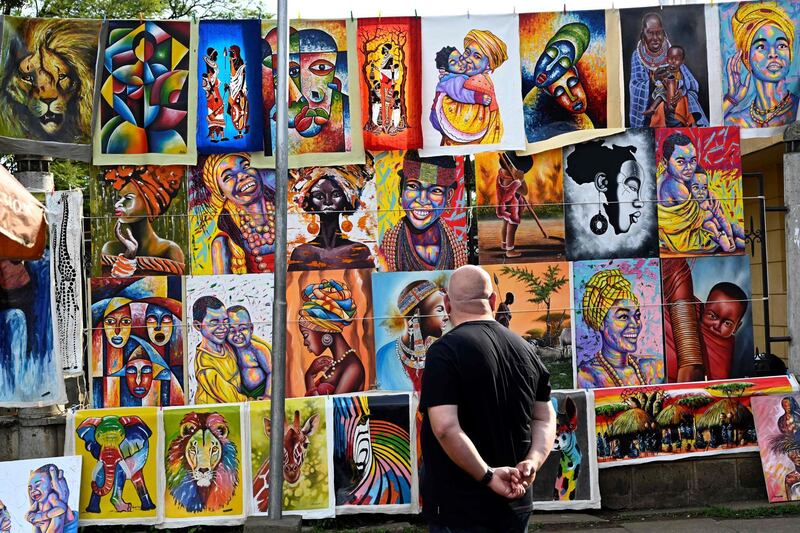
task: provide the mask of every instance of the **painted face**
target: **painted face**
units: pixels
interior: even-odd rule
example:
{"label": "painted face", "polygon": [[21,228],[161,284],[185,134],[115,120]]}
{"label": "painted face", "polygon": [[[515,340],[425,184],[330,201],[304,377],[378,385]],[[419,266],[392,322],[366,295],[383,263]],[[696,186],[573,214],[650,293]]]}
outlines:
{"label": "painted face", "polygon": [[684,182],[689,182],[694,176],[697,165],[697,152],[692,142],[684,146],[676,145],[675,146],[672,154],[667,162],[667,171],[671,176]]}
{"label": "painted face", "polygon": [[347,201],[344,192],[336,184],[332,179],[321,179],[310,189],[309,203],[312,208],[314,213],[329,212],[337,212],[345,210]]}
{"label": "painted face", "polygon": [[238,348],[246,347],[250,345],[253,331],[253,327],[249,313],[245,310],[241,309],[233,313],[228,312],[228,316],[230,324],[227,337],[228,341],[234,346]]}
{"label": "painted face", "polygon": [[140,353],[135,359],[128,362],[125,369],[125,378],[128,389],[132,396],[136,398],[142,398],[146,396],[151,389],[153,378],[153,369],[152,360],[144,353]]}
{"label": "painted face", "polygon": [[653,54],[660,52],[663,46],[666,36],[661,23],[657,18],[649,18],[645,24],[642,33],[642,37],[648,50]]}
{"label": "painted face", "polygon": [[424,170],[427,165],[423,164],[419,179],[405,179],[401,193],[401,205],[405,212],[408,220],[416,230],[423,230],[435,223],[444,211],[453,193],[452,189],[442,185],[437,186],[435,172],[429,175]]}
{"label": "painted face", "polygon": [[704,327],[722,338],[731,338],[736,332],[741,323],[744,312],[742,303],[734,301],[727,295],[718,291],[713,291],[709,296],[707,301],[703,308],[702,323]]}
{"label": "painted face", "polygon": [[800,450],[790,450],[787,454],[787,456],[792,462],[795,466],[797,470],[800,470]]}
{"label": "painted face", "polygon": [[147,308],[145,315],[145,321],[150,341],[157,346],[165,346],[171,339],[174,327],[174,318],[171,312],[159,306],[150,304]]}
{"label": "painted face", "polygon": [[120,189],[118,193],[118,199],[114,205],[114,214],[124,223],[134,223],[147,217],[147,207],[145,202],[140,193],[134,185],[130,183]]}
{"label": "painted face", "polygon": [[296,32],[290,36],[289,67],[289,110],[288,117],[289,127],[295,129],[302,137],[312,137],[318,134],[330,119],[330,115],[334,92],[338,90],[335,81],[335,74],[338,51],[336,43],[332,36],[325,32],[317,29],[305,29]]}
{"label": "painted face", "polygon": [[426,298],[419,306],[420,316],[420,327],[423,338],[433,337],[438,338],[442,336],[449,321],[449,317],[446,311],[443,292],[437,291]]}
{"label": "painted face", "polygon": [[465,68],[464,73],[470,76],[482,73],[489,68],[489,58],[484,53],[476,44],[473,43],[465,48],[463,56],[465,64]]}
{"label": "painted face", "polygon": [[229,326],[229,320],[225,308],[222,307],[217,309],[208,308],[202,322],[194,321],[194,326],[201,334],[206,339],[215,344],[223,344],[226,339]]}
{"label": "painted face", "polygon": [[564,75],[551,84],[546,89],[564,109],[574,114],[585,113],[587,106],[587,97],[578,73],[575,67],[571,67],[566,71]]}
{"label": "painted face", "polygon": [[[637,223],[641,215],[641,210],[644,205],[640,198],[640,190],[643,171],[636,161],[632,160],[628,160],[622,163],[621,167],[616,179],[617,183],[617,199],[616,220],[611,221],[618,233],[623,233],[628,231],[633,224]],[[614,212],[613,208],[609,213],[610,214]]]}
{"label": "painted face", "polygon": [[575,49],[572,43],[564,40],[560,40],[553,43],[548,47],[544,51],[539,57],[534,70],[535,82],[537,86],[544,87],[554,84],[560,78],[562,78],[573,65],[575,61]]}
{"label": "painted face", "polygon": [[28,494],[31,501],[39,503],[43,502],[47,496],[52,490],[52,479],[48,472],[39,472],[33,471],[29,477],[28,490]]}
{"label": "painted face", "polygon": [[788,75],[791,62],[791,44],[786,34],[773,24],[767,24],[757,31],[750,46],[749,57],[752,73],[758,80],[769,82],[774,82],[784,79]]}
{"label": "painted face", "polygon": [[223,196],[237,206],[246,206],[261,199],[263,195],[262,183],[258,171],[250,167],[250,159],[237,155],[232,155],[225,158],[219,163],[220,169],[217,178],[217,184]]}
{"label": "painted face", "polygon": [[791,403],[789,399],[785,398],[781,400],[781,405],[784,410],[785,414],[790,414],[791,410]]}
{"label": "painted face", "polygon": [[629,354],[636,350],[639,336],[642,327],[641,322],[641,313],[637,302],[629,299],[621,299],[615,301],[607,313],[603,323],[603,329],[601,333],[604,347],[619,352]]}
{"label": "painted face", "polygon": [[300,326],[300,331],[303,338],[303,344],[308,350],[316,356],[322,355],[325,351],[328,348],[322,344],[321,339],[322,333]]}
{"label": "painted face", "polygon": [[104,317],[103,324],[104,332],[107,340],[113,347],[118,348],[124,347],[130,337],[132,324],[130,305],[124,305]]}
{"label": "painted face", "polygon": [[461,54],[458,50],[453,50],[450,54],[448,58],[448,71],[452,73],[461,74],[465,72],[466,66],[464,59]]}
{"label": "painted face", "polygon": [[708,197],[708,180],[707,175],[696,172],[690,183],[690,190],[692,198],[699,200],[706,200]]}
{"label": "painted face", "polygon": [[680,69],[684,62],[684,52],[679,48],[673,48],[675,47],[669,49],[667,56],[667,62],[671,70],[676,71]]}

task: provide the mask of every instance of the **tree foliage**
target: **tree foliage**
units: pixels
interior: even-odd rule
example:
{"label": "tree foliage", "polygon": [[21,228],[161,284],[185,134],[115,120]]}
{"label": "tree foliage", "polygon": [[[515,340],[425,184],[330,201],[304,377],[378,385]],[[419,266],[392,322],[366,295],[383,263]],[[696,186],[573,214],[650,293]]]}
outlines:
{"label": "tree foliage", "polygon": [[527,301],[536,304],[544,304],[546,307],[546,319],[545,317],[546,329],[545,336],[547,341],[550,342],[554,333],[551,326],[551,316],[550,312],[552,295],[557,292],[566,285],[568,281],[566,276],[560,275],[561,271],[559,265],[549,265],[544,274],[540,276],[523,267],[514,267],[504,266],[501,271],[505,275],[524,283],[527,285],[530,296]]}

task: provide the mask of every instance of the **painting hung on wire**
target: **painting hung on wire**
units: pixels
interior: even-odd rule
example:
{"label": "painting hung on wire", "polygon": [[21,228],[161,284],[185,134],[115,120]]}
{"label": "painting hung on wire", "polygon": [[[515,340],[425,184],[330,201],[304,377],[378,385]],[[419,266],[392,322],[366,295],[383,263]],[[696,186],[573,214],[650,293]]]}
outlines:
{"label": "painting hung on wire", "polygon": [[23,153],[88,161],[91,157],[92,117],[96,62],[101,21],[15,17],[5,16],[3,22],[0,62],[3,66],[0,82],[0,150],[4,153]]}
{"label": "painting hung on wire", "polygon": [[576,262],[572,264],[572,276],[574,340],[573,345],[577,388],[595,388],[663,383],[665,379],[661,297],[661,277],[658,259],[619,259]]}
{"label": "painting hung on wire", "polygon": [[563,258],[565,250],[564,206],[562,160],[562,150],[557,149],[526,156],[517,156],[513,151],[481,153],[475,155],[479,256],[481,264],[505,263],[509,261],[520,262]]}
{"label": "painting hung on wire", "polygon": [[423,144],[422,155],[427,156],[474,154],[481,151],[523,150],[525,146],[520,69],[519,25],[517,15],[468,16],[424,17],[422,21],[422,98],[424,108],[431,105],[431,112],[422,120]]}
{"label": "painting hung on wire", "polygon": [[737,380],[702,382],[600,389],[594,391],[595,399],[597,458],[600,468],[704,456],[750,452],[758,450],[757,438],[751,401],[755,396],[784,395],[797,390],[797,383],[792,376],[775,376]]}
{"label": "painting hung on wire", "polygon": [[416,406],[411,393],[372,393],[333,397],[333,462],[336,503],[336,514],[373,513],[416,513],[419,503],[415,422]]}
{"label": "painting hung on wire", "polygon": [[[332,401],[325,397],[286,399],[283,439],[283,501],[282,512],[287,515],[297,515],[307,519],[329,518],[334,516],[333,452],[329,448],[333,442]],[[270,437],[270,401],[259,401],[249,404],[251,479],[252,477],[251,510],[253,515],[266,515],[269,509]]]}
{"label": "painting hung on wire", "polygon": [[535,343],[538,355],[547,366],[550,376],[550,382],[553,389],[570,389],[574,387],[570,304],[569,264],[565,262],[539,262],[526,264],[482,265],[493,279],[493,286],[498,302],[494,317],[498,322],[524,338],[531,343]]}
{"label": "painting hung on wire", "polygon": [[564,148],[564,186],[567,259],[572,261],[598,259],[649,257],[658,257],[658,219],[656,203],[656,167],[653,132],[648,129],[638,129]]}
{"label": "painting hung on wire", "polygon": [[82,459],[82,474],[80,486],[80,499],[82,506],[78,511],[81,525],[122,525],[137,524],[148,525],[158,523],[161,517],[162,507],[158,492],[159,416],[157,407],[70,411],[67,416],[65,455],[79,455]]}
{"label": "painting hung on wire", "polygon": [[106,23],[101,39],[99,56],[103,67],[98,69],[96,84],[100,94],[92,161],[94,165],[147,164],[194,164],[196,159],[196,107],[197,27],[189,21],[113,20]]}
{"label": "painting hung on wire", "polygon": [[773,503],[800,500],[800,393],[755,397],[750,400],[757,433],[762,465],[769,501]]}
{"label": "painting hung on wire", "polygon": [[182,281],[180,277],[164,276],[119,279],[111,278],[91,278],[92,313],[91,348],[91,368],[92,404],[93,408],[181,405],[185,404],[183,342],[185,336],[182,303]]}
{"label": "painting hung on wire", "polygon": [[735,127],[706,128],[656,129],[659,237],[661,257],[721,254],[743,254],[745,246],[742,176],[739,135],[739,128]]}
{"label": "painting hung on wire", "polygon": [[183,275],[188,270],[184,253],[188,246],[186,216],[187,212],[186,193],[186,168],[182,166],[131,165],[100,168],[97,176],[89,181],[93,262],[92,272],[95,277],[106,277],[123,278],[148,275]]}
{"label": "painting hung on wire", "polygon": [[752,295],[749,256],[729,257],[679,258],[663,259],[661,263],[664,312],[664,329],[667,375],[669,382],[678,382],[742,378],[755,373]]}
{"label": "painting hung on wire", "polygon": [[306,167],[290,171],[289,191],[290,196],[287,232],[290,252],[288,270],[315,270],[357,268],[374,268],[377,254],[377,204],[372,154],[367,153],[367,164],[326,167]]}
{"label": "painting hung on wire", "polygon": [[197,150],[199,154],[242,152],[261,152],[264,147],[264,127],[261,64],[262,53],[260,44],[261,22],[257,19],[247,20],[204,20],[199,23],[198,62],[198,83]]}
{"label": "painting hung on wire", "polygon": [[190,169],[189,192],[189,220],[192,266],[192,275],[213,274],[237,274],[270,272],[274,270],[275,224],[275,171],[257,170],[252,167],[250,155],[246,153],[215,154],[199,158],[198,165]]}
{"label": "painting hung on wire", "polygon": [[244,404],[226,404],[211,406],[173,407],[162,410],[164,448],[160,470],[161,481],[159,486],[163,488],[164,514],[164,526],[169,527],[183,527],[199,525],[235,525],[243,523],[245,515],[246,469],[244,465],[246,425]]}
{"label": "painting hung on wire", "polygon": [[372,295],[370,269],[349,269],[306,272],[290,272],[287,277],[287,351],[286,394],[287,398],[348,393],[369,390],[374,382],[374,349]]}
{"label": "painting hung on wire", "polygon": [[271,385],[271,349],[273,302],[273,278],[271,274],[251,275],[192,276],[186,279],[186,309],[191,315],[191,326],[188,330],[188,404],[234,403],[269,397]]}
{"label": "painting hung on wire", "polygon": [[374,160],[378,201],[379,270],[384,271],[406,271],[451,270],[467,264],[467,199],[464,176],[464,158],[444,156],[421,159],[415,151],[394,151],[377,153]]}
{"label": "painting hung on wire", "polygon": [[4,462],[0,463],[0,531],[7,532],[27,531],[55,533],[78,533],[78,515],[80,504],[81,458],[77,456],[69,456]]}

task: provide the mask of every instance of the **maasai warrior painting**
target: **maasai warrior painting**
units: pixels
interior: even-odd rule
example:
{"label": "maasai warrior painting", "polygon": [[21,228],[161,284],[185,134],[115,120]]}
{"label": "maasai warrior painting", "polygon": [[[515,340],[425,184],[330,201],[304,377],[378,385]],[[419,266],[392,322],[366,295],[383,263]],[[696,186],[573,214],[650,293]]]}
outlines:
{"label": "maasai warrior painting", "polygon": [[622,38],[624,74],[626,89],[626,125],[630,127],[688,127],[709,125],[709,100],[706,31],[704,5],[674,6],[660,9],[649,8],[625,9],[620,11]]}
{"label": "maasai warrior painting", "polygon": [[800,96],[800,78],[797,74],[799,68],[797,28],[800,23],[800,5],[796,2],[783,0],[776,2],[747,2],[719,5],[722,84],[723,97],[722,104],[724,124],[751,129],[742,134],[748,136],[759,135],[758,129],[763,130],[762,136],[774,133],[770,129],[792,123],[796,118]]}
{"label": "maasai warrior painting", "polygon": [[187,21],[109,21],[100,53],[103,67],[97,75],[100,100],[93,158],[94,164],[146,164],[150,163],[193,164],[196,158],[195,143],[196,105],[196,44],[192,24]]}
{"label": "maasai warrior painting", "polygon": [[572,266],[574,353],[576,373],[576,386],[580,388],[595,388],[663,383],[665,379],[661,300],[661,281],[658,259],[621,259],[617,260],[574,262]]}
{"label": "maasai warrior painting", "polygon": [[374,382],[374,355],[373,318],[370,269],[349,269],[306,272],[290,272],[287,279],[287,397],[297,397],[336,394],[369,390]]}
{"label": "maasai warrior painting", "polygon": [[421,159],[415,151],[402,152],[384,152],[376,155],[375,161],[378,195],[379,266],[381,271],[414,271],[455,269],[467,263],[467,222],[466,195],[464,183],[464,159],[445,156]]}
{"label": "maasai warrior painting", "polygon": [[421,28],[420,19],[416,17],[387,17],[383,18],[359,18],[357,35],[360,78],[362,118],[365,149],[375,151],[417,149],[422,147],[421,104],[419,97],[421,89],[421,73],[418,67],[421,63]]}
{"label": "maasai warrior painting", "polygon": [[562,258],[565,253],[565,239],[562,149],[558,149],[525,156],[517,156],[513,151],[480,153],[475,155],[479,255],[481,264],[505,263],[509,261],[520,262]]}
{"label": "maasai warrior painting", "polygon": [[275,216],[275,171],[257,170],[251,166],[250,156],[245,153],[215,154],[198,160],[198,165],[190,170],[189,197],[192,267],[192,274],[235,274],[272,272],[274,263]]}
{"label": "maasai warrior painting", "polygon": [[750,264],[747,256],[729,257],[679,258],[662,259],[665,349],[669,382],[701,381],[705,379],[720,379],[737,378],[754,375],[754,350]]}
{"label": "maasai warrior painting", "polygon": [[91,330],[91,370],[92,404],[94,408],[111,407],[184,405],[183,366],[183,347],[184,325],[182,305],[182,281],[180,277],[154,276],[150,277],[120,279],[110,278],[92,278],[91,283],[92,313]]}
{"label": "maasai warrior painting", "polygon": [[185,253],[188,243],[185,216],[187,212],[186,193],[186,168],[182,166],[148,166],[120,166],[103,168],[95,179],[90,180],[91,227],[93,238],[93,272],[95,276],[123,278],[134,276],[157,275],[183,275],[187,270]]}
{"label": "maasai warrior painting", "polygon": [[752,401],[757,397],[783,398],[795,390],[798,384],[790,375],[733,380],[601,389],[594,391],[596,423],[597,460],[600,468],[714,455],[756,452],[762,439],[760,431],[757,438]]}
{"label": "maasai warrior painting", "polygon": [[770,503],[800,500],[800,393],[755,397],[750,400],[757,433],[763,471]]}
{"label": "maasai warrior painting", "polygon": [[571,13],[522,13],[519,18],[523,106],[525,122],[525,132],[528,143],[540,141],[562,134],[583,129],[605,128],[607,124],[607,78],[605,11],[580,11]]}
{"label": "maasai warrior painting", "polygon": [[742,195],[742,175],[738,127],[710,128],[656,129],[659,234],[661,257],[721,254],[743,254],[745,249],[744,214]]}
{"label": "maasai warrior painting", "polygon": [[260,44],[261,30],[260,20],[204,20],[199,23],[198,84],[197,151],[202,154],[240,152],[261,152],[264,145],[262,85],[261,65],[262,53]]}
{"label": "maasai warrior painting", "polygon": [[564,148],[564,186],[566,233],[566,255],[570,261],[597,259],[652,257],[658,257],[658,219],[656,203],[656,165],[652,130],[640,129]]}
{"label": "maasai warrior painting", "polygon": [[271,352],[273,281],[271,274],[221,275],[188,277],[186,281],[186,309],[192,320],[188,335],[188,401],[192,404],[230,403],[269,398],[271,386]]}

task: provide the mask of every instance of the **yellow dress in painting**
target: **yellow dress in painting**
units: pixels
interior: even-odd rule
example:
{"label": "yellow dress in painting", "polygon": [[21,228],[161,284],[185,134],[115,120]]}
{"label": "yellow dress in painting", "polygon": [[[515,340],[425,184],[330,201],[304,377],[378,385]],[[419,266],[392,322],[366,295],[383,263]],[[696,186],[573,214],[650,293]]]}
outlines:
{"label": "yellow dress in painting", "polygon": [[198,347],[196,361],[196,374],[198,385],[194,404],[234,403],[248,400],[241,392],[241,380],[237,363],[236,356],[227,348],[221,353],[212,352]]}
{"label": "yellow dress in painting", "polygon": [[673,206],[658,205],[659,235],[662,246],[670,252],[677,253],[687,253],[709,251],[717,247],[716,243],[711,239],[711,235],[703,229],[703,214],[697,202],[688,198],[684,203]]}

